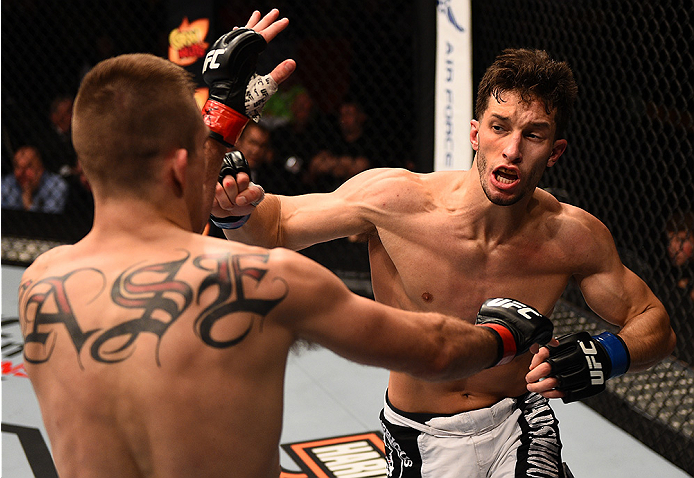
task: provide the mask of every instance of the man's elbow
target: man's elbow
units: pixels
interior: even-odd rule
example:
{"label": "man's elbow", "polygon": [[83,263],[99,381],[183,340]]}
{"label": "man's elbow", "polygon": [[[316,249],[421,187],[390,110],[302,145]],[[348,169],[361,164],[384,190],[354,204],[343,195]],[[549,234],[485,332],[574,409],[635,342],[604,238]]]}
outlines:
{"label": "man's elbow", "polygon": [[668,323],[667,328],[663,333],[657,344],[654,344],[653,350],[658,351],[653,354],[655,359],[645,367],[641,368],[649,368],[655,365],[672,354],[677,344],[677,338],[675,333]]}
{"label": "man's elbow", "polygon": [[677,342],[677,338],[675,333],[671,326],[669,315],[665,310],[663,306],[662,311],[665,317],[663,321],[663,330],[664,328],[662,343],[663,344],[661,348],[663,352],[662,359],[672,354],[676,346]]}

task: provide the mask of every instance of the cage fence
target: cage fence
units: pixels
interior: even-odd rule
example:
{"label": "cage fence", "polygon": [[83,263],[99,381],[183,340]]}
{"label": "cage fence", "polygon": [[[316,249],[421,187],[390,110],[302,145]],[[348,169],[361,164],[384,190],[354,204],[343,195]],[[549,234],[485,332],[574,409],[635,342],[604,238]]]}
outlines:
{"label": "cage fence", "polygon": [[[571,65],[579,87],[578,105],[568,129],[569,148],[555,167],[548,170],[541,185],[563,201],[579,206],[602,220],[612,232],[623,262],[647,282],[667,308],[679,340],[674,355],[651,370],[614,380],[606,392],[586,403],[684,470],[694,474],[694,339],[693,262],[675,266],[669,248],[673,231],[691,230],[694,192],[694,104],[691,41],[694,35],[692,2],[685,0],[589,0],[581,2],[542,0],[484,2],[472,0],[474,84],[501,50],[508,47],[540,48]],[[254,9],[265,11],[277,6],[292,24],[260,58],[259,71],[265,74],[283,58],[295,58],[300,67],[268,105],[259,129],[263,147],[245,151],[253,168],[254,179],[272,193],[287,194],[329,191],[365,167],[394,166],[427,172],[421,157],[416,157],[418,80],[419,48],[434,33],[423,28],[419,14],[424,3],[377,0],[255,1],[198,2],[209,14],[207,44],[236,25],[242,25]],[[2,199],[2,261],[7,264],[29,264],[38,253],[57,244],[76,242],[90,229],[93,205],[82,178],[67,134],[59,132],[60,108],[73,99],[81,78],[97,61],[123,53],[144,52],[167,57],[171,32],[182,27],[172,21],[185,2],[174,0],[122,0],[110,2],[33,0],[2,2],[2,178],[12,174],[12,157],[24,146],[36,147],[47,169],[65,181],[69,188],[61,212],[9,210]],[[355,292],[371,295],[366,244],[353,237],[315,246],[303,252],[336,272]],[[591,315],[575,285],[568,288],[555,314],[558,327],[603,330],[606,325]],[[361,134],[350,143],[351,128]]]}

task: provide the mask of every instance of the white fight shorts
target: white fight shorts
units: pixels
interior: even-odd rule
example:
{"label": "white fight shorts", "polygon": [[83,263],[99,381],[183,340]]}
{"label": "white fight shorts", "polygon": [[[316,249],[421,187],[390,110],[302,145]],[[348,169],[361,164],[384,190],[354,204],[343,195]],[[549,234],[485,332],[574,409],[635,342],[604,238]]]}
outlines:
{"label": "white fight shorts", "polygon": [[388,476],[394,478],[505,478],[516,477],[567,478],[561,459],[561,445],[557,420],[546,399],[535,393],[529,393],[517,398],[506,398],[490,407],[446,416],[404,412],[396,409],[390,404],[386,391],[385,404],[380,416],[383,427]]}

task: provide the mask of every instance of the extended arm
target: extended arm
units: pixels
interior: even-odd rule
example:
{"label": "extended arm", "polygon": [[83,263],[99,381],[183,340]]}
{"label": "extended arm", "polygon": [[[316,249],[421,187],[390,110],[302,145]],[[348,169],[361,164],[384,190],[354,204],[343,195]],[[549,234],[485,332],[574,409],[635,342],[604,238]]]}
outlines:
{"label": "extended arm", "polygon": [[494,365],[506,363],[508,358],[525,353],[533,342],[544,343],[552,337],[552,323],[533,309],[511,299],[497,299],[487,302],[480,310],[477,326],[460,319],[436,313],[411,312],[390,307],[351,293],[339,279],[325,268],[298,254],[282,249],[276,249],[271,252],[273,273],[283,278],[287,285],[288,295],[273,313],[272,319],[293,331],[296,338],[320,344],[353,361],[412,374],[427,380],[450,380],[464,377]]}
{"label": "extended arm", "polygon": [[[374,228],[374,220],[383,210],[375,206],[377,194],[389,194],[381,182],[403,173],[397,170],[381,169],[372,169],[364,172],[350,179],[333,192],[328,193],[293,196],[266,195],[263,201],[251,215],[247,223],[241,228],[225,231],[226,236],[231,240],[272,248],[279,246],[295,250],[299,250],[314,244],[352,235],[372,232]],[[228,175],[224,180],[224,188],[217,188],[213,215],[241,215],[236,196],[245,186]]]}

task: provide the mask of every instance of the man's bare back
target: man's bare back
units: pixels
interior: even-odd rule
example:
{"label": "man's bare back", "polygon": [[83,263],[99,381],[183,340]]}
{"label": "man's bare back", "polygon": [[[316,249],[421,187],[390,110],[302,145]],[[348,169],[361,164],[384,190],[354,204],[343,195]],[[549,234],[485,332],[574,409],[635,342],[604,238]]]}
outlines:
{"label": "man's bare back", "polygon": [[[193,238],[168,230],[168,237],[145,248],[137,241],[94,240],[53,250],[28,269],[21,284],[21,306],[25,320],[27,368],[35,386],[57,463],[70,465],[67,476],[228,476],[277,476],[282,406],[282,380],[287,352],[295,339],[288,328],[279,327],[266,317],[288,294],[287,284],[271,270],[271,253],[242,245],[231,249],[228,243],[200,236]],[[114,251],[105,258],[102,253],[104,247]]]}

